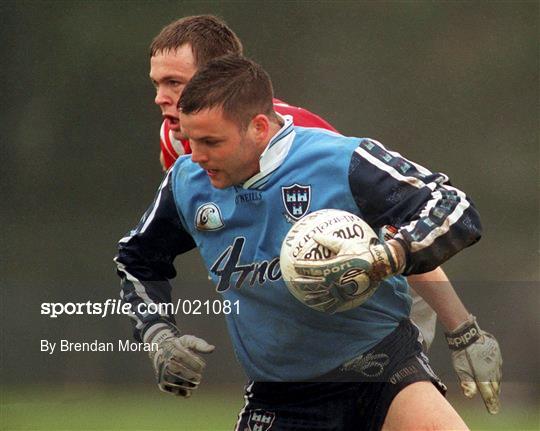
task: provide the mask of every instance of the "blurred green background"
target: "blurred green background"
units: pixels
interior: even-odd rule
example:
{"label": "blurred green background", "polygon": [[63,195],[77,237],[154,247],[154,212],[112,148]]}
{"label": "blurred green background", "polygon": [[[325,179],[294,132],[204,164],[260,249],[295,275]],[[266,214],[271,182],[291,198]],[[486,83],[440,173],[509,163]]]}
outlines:
{"label": "blurred green background", "polygon": [[[160,116],[148,76],[148,44],[168,22],[185,15],[208,13],[221,15],[243,40],[246,54],[262,64],[272,76],[277,97],[319,113],[345,134],[372,137],[431,169],[444,172],[474,199],[483,217],[484,239],[443,266],[483,328],[497,335],[504,355],[503,412],[495,419],[484,412],[481,401],[462,402],[450,365],[448,352],[440,333],[431,353],[434,367],[450,385],[450,397],[475,429],[538,429],[540,404],[539,271],[539,2],[447,2],[169,1],[85,1],[53,2],[5,1],[0,4],[2,46],[1,165],[0,173],[2,242],[1,275],[1,429],[165,429],[206,430],[231,429],[242,403],[243,374],[235,362],[222,317],[182,316],[179,327],[217,344],[200,391],[190,400],[175,400],[157,392],[145,353],[40,353],[40,340],[113,341],[131,336],[129,320],[121,317],[64,316],[54,320],[40,315],[40,303],[100,301],[118,297],[119,286],[112,261],[118,239],[131,228],[151,201],[162,176],[158,161]],[[195,251],[178,259],[175,297],[197,299],[218,298]]]}

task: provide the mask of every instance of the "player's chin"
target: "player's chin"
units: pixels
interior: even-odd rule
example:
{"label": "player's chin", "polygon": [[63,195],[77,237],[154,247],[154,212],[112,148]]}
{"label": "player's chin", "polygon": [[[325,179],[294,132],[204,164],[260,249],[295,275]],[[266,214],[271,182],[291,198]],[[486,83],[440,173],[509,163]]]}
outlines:
{"label": "player's chin", "polygon": [[222,179],[217,176],[213,177],[209,177],[211,185],[215,188],[220,189],[224,189],[230,187],[232,184],[229,182]]}

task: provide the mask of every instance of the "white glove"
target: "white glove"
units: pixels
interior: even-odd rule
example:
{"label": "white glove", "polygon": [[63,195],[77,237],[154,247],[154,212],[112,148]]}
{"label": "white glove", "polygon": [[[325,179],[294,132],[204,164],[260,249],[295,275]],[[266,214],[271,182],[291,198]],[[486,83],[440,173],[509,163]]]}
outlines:
{"label": "white glove", "polygon": [[158,386],[162,391],[185,397],[190,397],[193,390],[197,388],[201,381],[203,371],[205,367],[205,361],[197,354],[202,353],[210,353],[216,348],[204,340],[191,335],[179,335],[177,328],[170,324],[160,322],[153,325],[145,332],[143,342],[148,343],[156,343],[157,349],[152,349],[149,353],[154,369]]}
{"label": "white glove", "polygon": [[479,391],[489,413],[494,414],[498,413],[500,409],[500,402],[499,398],[501,386],[502,370],[502,357],[498,342],[494,336],[480,329],[475,317],[471,315],[468,320],[453,331],[445,334],[449,347],[452,351],[452,358],[453,366],[458,376],[463,393],[467,398],[471,398]]}
{"label": "white glove", "polygon": [[404,260],[395,248],[386,243],[373,238],[369,241],[356,239],[345,239],[329,235],[320,234],[313,237],[316,242],[332,251],[336,256],[320,260],[298,259],[294,264],[294,268],[300,276],[291,281],[305,293],[306,303],[312,307],[325,312],[343,311],[343,304],[353,301],[355,306],[359,305],[366,301],[375,291],[382,279],[400,273],[404,268]]}

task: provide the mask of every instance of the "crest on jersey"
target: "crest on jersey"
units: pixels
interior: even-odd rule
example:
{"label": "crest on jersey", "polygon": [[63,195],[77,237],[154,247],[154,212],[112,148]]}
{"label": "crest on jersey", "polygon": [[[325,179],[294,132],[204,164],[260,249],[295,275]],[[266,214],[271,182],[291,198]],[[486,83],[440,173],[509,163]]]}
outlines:
{"label": "crest on jersey", "polygon": [[251,411],[248,422],[248,427],[249,431],[269,431],[275,419],[275,413],[258,409]]}
{"label": "crest on jersey", "polygon": [[311,186],[300,185],[295,183],[294,185],[281,187],[282,193],[282,198],[286,211],[286,217],[294,222],[298,220],[308,212],[311,200]]}
{"label": "crest on jersey", "polygon": [[215,203],[211,202],[202,205],[197,209],[195,217],[195,225],[198,231],[213,231],[218,230],[224,227],[223,217],[219,208]]}

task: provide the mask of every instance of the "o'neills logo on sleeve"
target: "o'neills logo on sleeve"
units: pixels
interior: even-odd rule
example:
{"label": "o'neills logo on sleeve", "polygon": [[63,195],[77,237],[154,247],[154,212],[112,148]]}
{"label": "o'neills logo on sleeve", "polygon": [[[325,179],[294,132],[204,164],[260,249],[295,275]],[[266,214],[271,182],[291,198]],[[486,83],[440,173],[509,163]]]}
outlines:
{"label": "o'neills logo on sleeve", "polygon": [[218,230],[224,227],[223,217],[219,208],[215,203],[211,202],[202,205],[197,209],[195,217],[195,225],[197,230],[204,231],[213,231]]}

